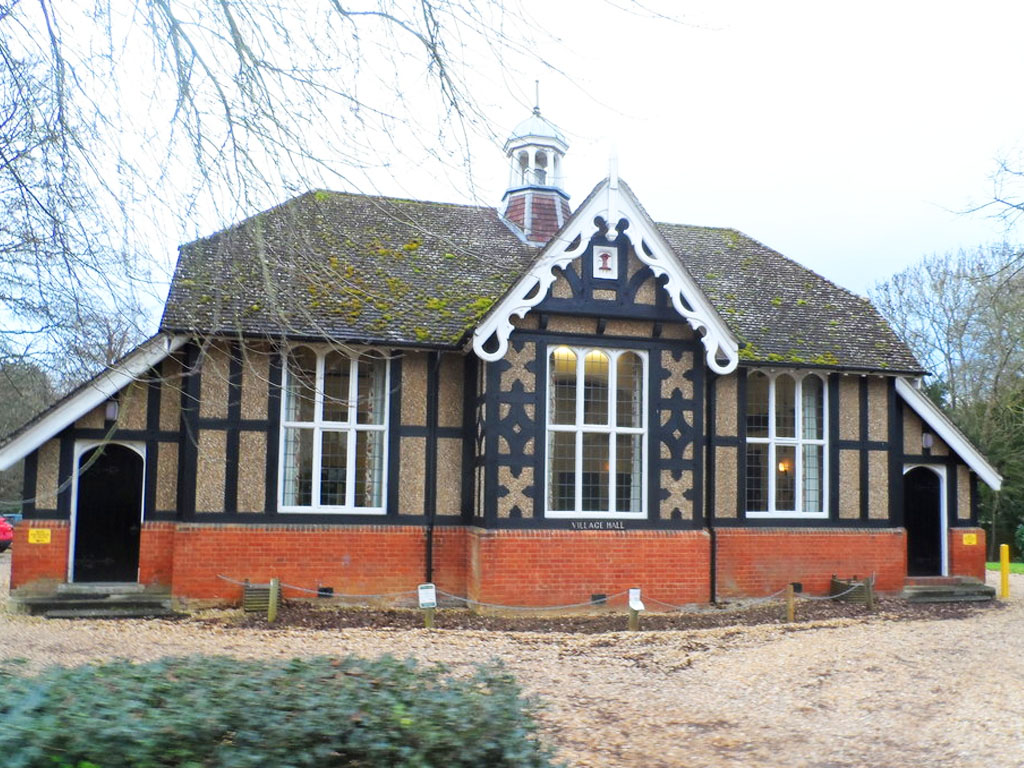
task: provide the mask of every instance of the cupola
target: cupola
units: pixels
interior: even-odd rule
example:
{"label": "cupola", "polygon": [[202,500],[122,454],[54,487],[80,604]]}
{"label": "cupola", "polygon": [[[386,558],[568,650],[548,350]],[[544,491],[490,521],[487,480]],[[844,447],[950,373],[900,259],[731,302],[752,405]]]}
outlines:
{"label": "cupola", "polygon": [[510,162],[510,175],[509,186],[504,196],[505,206],[504,217],[518,228],[530,244],[543,245],[557,232],[570,215],[569,196],[562,188],[562,164],[568,145],[564,136],[558,128],[542,116],[538,105],[534,107],[532,114],[515,128],[503,147]]}

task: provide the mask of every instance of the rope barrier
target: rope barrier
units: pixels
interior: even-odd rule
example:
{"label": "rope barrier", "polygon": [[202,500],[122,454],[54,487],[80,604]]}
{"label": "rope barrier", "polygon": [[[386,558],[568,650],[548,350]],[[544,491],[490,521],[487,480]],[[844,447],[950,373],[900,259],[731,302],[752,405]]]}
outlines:
{"label": "rope barrier", "polygon": [[[623,590],[598,601],[592,600],[570,604],[547,606],[521,606],[484,602],[437,589],[437,594],[468,605],[510,611],[530,611],[534,612],[567,610],[600,605],[627,594],[629,590]],[[391,598],[416,595],[417,589],[396,592],[364,594],[331,593],[329,597],[342,599],[363,600]],[[738,612],[772,600],[786,592],[786,586],[770,595],[746,599],[741,603],[720,610],[731,612]],[[838,599],[858,589],[869,585],[873,588],[875,579],[874,574],[870,579],[854,584],[847,589],[834,595],[817,596],[800,594],[799,598],[804,600],[821,601]],[[663,606],[673,611],[681,612],[691,610],[692,606],[674,604],[646,595],[642,598],[647,602]],[[318,589],[311,589],[281,582],[279,587],[319,596],[323,593]],[[236,580],[219,573],[218,578],[239,586],[269,586],[269,584],[255,583]]]}
{"label": "rope barrier", "polygon": [[482,602],[452,594],[439,589],[436,593],[465,603],[483,607],[515,611],[519,610],[526,611],[536,611],[565,610],[582,607],[600,605],[612,599],[627,594],[629,590],[624,590],[618,593],[608,596],[602,601],[589,601],[571,604],[551,606],[511,606],[493,603]]}

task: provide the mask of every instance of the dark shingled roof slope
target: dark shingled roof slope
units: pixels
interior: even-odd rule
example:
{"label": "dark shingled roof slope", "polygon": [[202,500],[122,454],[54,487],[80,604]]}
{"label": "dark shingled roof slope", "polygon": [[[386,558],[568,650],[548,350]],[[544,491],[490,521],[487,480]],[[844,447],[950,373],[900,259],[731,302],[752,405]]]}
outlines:
{"label": "dark shingled roof slope", "polygon": [[743,346],[740,350],[740,361],[821,365],[826,367],[922,373],[921,365],[867,299],[857,296],[736,230],[668,224],[657,224],[659,230]]}
{"label": "dark shingled roof slope", "polygon": [[[521,241],[491,208],[317,191],[307,193],[209,237],[182,246],[160,329],[218,335],[261,335],[389,344],[420,344],[451,349],[462,344],[478,322],[529,267],[539,252]],[[919,373],[921,366],[867,300],[853,294],[735,230],[658,223],[659,231],[739,340],[741,361]]]}
{"label": "dark shingled roof slope", "polygon": [[342,341],[415,344],[448,347],[459,345],[490,307],[524,271],[537,251],[524,244],[491,208],[316,191],[298,197],[211,236],[182,246],[161,324],[163,330],[252,336],[329,337]]}

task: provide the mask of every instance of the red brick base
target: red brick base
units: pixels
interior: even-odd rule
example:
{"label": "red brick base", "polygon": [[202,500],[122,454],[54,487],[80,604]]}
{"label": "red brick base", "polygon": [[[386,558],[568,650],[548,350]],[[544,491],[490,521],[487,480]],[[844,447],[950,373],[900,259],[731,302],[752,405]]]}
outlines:
{"label": "red brick base", "polygon": [[[986,560],[986,538],[985,531],[980,528],[955,528],[949,530],[949,575],[954,576],[968,576],[984,581],[986,576],[985,564]],[[966,544],[963,540],[973,534],[975,538],[975,544]]]}
{"label": "red brick base", "polygon": [[813,594],[827,594],[832,574],[843,578],[875,576],[878,591],[902,590],[906,571],[906,553],[905,532],[901,529],[752,528],[745,529],[730,528],[717,530],[718,593],[720,597],[745,596],[761,596],[774,593],[790,582],[801,582],[804,591]]}
{"label": "red brick base", "polygon": [[[42,586],[50,582],[61,582],[66,581],[69,550],[69,525],[68,521],[46,520],[24,520],[14,527],[14,538],[12,543],[11,588],[35,584]],[[50,531],[50,543],[29,543],[29,530]]]}
{"label": "red brick base", "polygon": [[484,603],[537,606],[565,605],[588,601],[593,594],[612,595],[633,587],[641,587],[645,598],[659,599],[673,604],[704,602],[709,599],[708,562],[708,534],[704,531],[555,531],[485,530],[473,528],[469,536],[469,596]]}
{"label": "red brick base", "polygon": [[[423,527],[373,526],[344,527],[309,525],[235,525],[181,524],[174,534],[172,592],[177,597],[207,600],[217,599],[239,601],[242,588],[219,577],[225,576],[234,581],[266,582],[275,577],[287,584],[309,590],[328,585],[339,594],[364,595],[411,591],[425,578],[425,531]],[[460,528],[436,528],[434,534],[434,580],[439,588],[458,594],[464,594],[465,570],[465,530]],[[284,589],[285,596],[310,597],[311,593]]]}
{"label": "red brick base", "polygon": [[[710,538],[707,531],[643,531],[489,530],[448,527],[435,529],[434,580],[441,590],[491,604],[546,606],[585,602],[595,594],[613,595],[632,587],[641,587],[650,610],[658,610],[658,600],[673,604],[704,602],[710,598]],[[238,602],[242,588],[225,580],[265,582],[272,578],[308,590],[327,585],[340,594],[369,595],[411,591],[425,579],[425,530],[417,526],[244,525],[157,522],[144,524],[140,542],[140,583],[170,585],[176,598]],[[906,573],[906,543],[903,529],[753,528],[718,528],[717,537],[717,596],[723,597],[768,595],[796,580],[811,594],[827,593],[829,577],[876,576],[879,591],[901,590]],[[67,521],[23,521],[15,530],[11,586],[15,588],[67,579],[69,536]],[[955,529],[950,532],[950,574],[984,577],[985,535],[981,529]],[[50,544],[29,544],[29,528],[50,529]],[[963,544],[964,533],[977,535],[977,545]],[[310,596],[309,592],[285,589],[286,596]]]}

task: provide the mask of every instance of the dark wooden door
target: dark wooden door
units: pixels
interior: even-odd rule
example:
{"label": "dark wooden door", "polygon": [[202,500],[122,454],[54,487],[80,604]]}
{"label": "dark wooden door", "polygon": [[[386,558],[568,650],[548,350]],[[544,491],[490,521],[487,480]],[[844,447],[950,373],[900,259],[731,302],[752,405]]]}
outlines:
{"label": "dark wooden door", "polygon": [[929,469],[918,467],[905,474],[904,479],[904,522],[907,534],[908,576],[933,576],[942,574],[942,555],[941,538],[944,534],[941,522],[941,482],[938,474]]}
{"label": "dark wooden door", "polygon": [[107,445],[86,451],[79,460],[74,563],[74,581],[79,582],[135,582],[138,576],[143,474],[143,458],[126,446]]}

